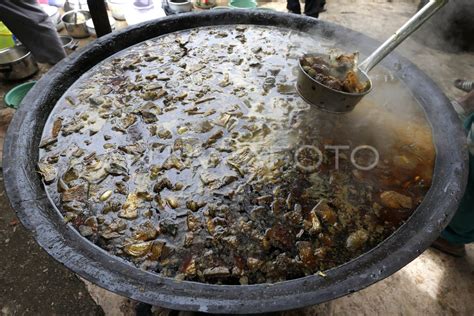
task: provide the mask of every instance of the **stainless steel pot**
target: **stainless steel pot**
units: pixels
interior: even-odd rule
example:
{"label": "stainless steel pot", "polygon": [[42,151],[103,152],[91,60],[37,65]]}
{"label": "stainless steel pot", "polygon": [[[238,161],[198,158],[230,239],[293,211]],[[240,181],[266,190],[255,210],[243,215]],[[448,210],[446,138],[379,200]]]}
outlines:
{"label": "stainless steel pot", "polygon": [[84,38],[90,35],[87,28],[86,21],[91,18],[89,11],[81,10],[76,11],[71,11],[67,12],[63,15],[61,20],[64,24],[69,35],[75,38]]}
{"label": "stainless steel pot", "polygon": [[37,64],[32,55],[24,46],[18,46],[0,51],[0,79],[9,80],[18,80],[26,78],[31,76],[37,72],[38,68]]}

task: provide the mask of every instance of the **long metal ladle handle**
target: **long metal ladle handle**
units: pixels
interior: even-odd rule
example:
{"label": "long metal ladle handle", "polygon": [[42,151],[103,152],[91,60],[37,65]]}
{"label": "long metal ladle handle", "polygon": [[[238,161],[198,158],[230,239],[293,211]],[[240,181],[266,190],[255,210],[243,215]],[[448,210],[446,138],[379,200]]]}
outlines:
{"label": "long metal ladle handle", "polygon": [[435,13],[446,4],[449,0],[431,0],[398,30],[359,65],[359,69],[366,73],[367,73],[400,44],[410,35],[415,31]]}

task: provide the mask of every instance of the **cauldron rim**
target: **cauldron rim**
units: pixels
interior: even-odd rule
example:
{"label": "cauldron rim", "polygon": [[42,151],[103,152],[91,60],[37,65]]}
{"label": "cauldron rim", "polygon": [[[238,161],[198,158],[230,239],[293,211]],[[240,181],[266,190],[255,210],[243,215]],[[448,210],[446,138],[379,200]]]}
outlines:
{"label": "cauldron rim", "polygon": [[36,240],[51,256],[82,277],[106,289],[142,302],[179,310],[190,310],[215,313],[254,313],[293,309],[320,303],[357,291],[394,273],[415,258],[431,244],[453,216],[464,191],[467,180],[468,157],[465,136],[460,123],[448,100],[430,78],[409,61],[393,52],[382,64],[405,82],[422,106],[433,128],[433,137],[436,150],[435,168],[432,186],[421,204],[407,222],[377,247],[345,264],[327,271],[325,277],[316,275],[272,284],[240,285],[214,285],[185,281],[179,281],[143,271],[97,247],[81,236],[69,225],[65,224],[55,207],[51,204],[35,171],[38,158],[38,146],[45,121],[57,101],[70,85],[97,63],[121,50],[157,36],[194,27],[230,24],[247,24],[277,26],[306,31],[313,30],[326,37],[335,37],[342,47],[353,46],[366,53],[377,47],[377,42],[362,34],[334,24],[306,17],[265,11],[239,10],[217,10],[213,12],[189,13],[142,23],[108,35],[98,39],[59,63],[40,79],[23,101],[10,124],[4,147],[4,184],[11,204],[24,226],[30,230]]}

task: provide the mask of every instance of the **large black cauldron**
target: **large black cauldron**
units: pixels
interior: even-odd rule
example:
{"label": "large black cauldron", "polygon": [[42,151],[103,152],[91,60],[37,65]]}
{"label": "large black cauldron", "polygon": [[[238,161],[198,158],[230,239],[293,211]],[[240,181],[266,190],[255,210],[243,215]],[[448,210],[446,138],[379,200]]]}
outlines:
{"label": "large black cauldron", "polygon": [[327,271],[327,277],[311,276],[275,284],[265,284],[246,286],[224,286],[178,281],[143,271],[93,245],[63,221],[62,217],[49,200],[35,168],[38,157],[38,147],[44,124],[57,101],[73,82],[97,63],[115,53],[139,42],[167,33],[195,27],[238,23],[245,24],[271,25],[312,32],[334,40],[337,46],[348,51],[359,50],[363,55],[370,52],[378,45],[375,41],[359,33],[323,21],[292,15],[242,10],[234,10],[181,15],[148,22],[100,38],[84,49],[72,55],[57,65],[38,82],[23,101],[9,128],[4,150],[4,170],[5,186],[12,205],[22,222],[33,234],[38,243],[54,258],[84,278],[104,288],[136,300],[179,310],[192,310],[217,313],[253,313],[291,309],[320,303],[361,289],[392,274],[415,258],[425,250],[447,224],[454,213],[464,190],[467,178],[467,153],[464,134],[457,117],[446,98],[433,81],[407,60],[393,53],[382,63],[405,83],[424,109],[433,129],[433,135],[437,154],[432,186],[422,203],[408,221],[390,237],[375,248],[350,262]]}

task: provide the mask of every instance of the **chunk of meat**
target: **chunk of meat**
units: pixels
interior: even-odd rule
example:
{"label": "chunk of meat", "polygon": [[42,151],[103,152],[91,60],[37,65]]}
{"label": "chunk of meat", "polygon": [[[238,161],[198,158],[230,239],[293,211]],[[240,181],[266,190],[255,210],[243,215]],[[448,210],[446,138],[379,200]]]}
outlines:
{"label": "chunk of meat", "polygon": [[381,203],[385,206],[393,209],[404,208],[408,209],[412,208],[413,205],[412,198],[394,191],[385,191],[380,195]]}

